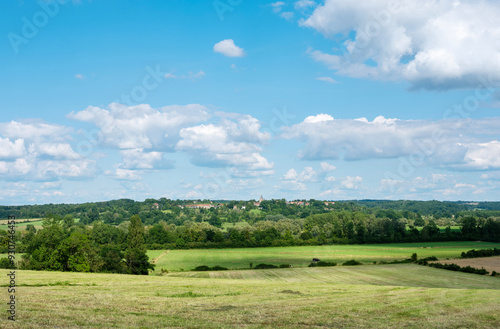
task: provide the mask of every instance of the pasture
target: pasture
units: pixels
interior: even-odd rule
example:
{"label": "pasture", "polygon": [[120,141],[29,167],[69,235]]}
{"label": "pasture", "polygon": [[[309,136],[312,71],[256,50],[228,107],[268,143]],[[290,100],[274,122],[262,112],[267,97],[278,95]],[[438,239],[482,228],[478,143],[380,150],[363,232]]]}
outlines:
{"label": "pasture", "polygon": [[[17,271],[17,285],[16,297],[17,322],[8,321],[5,313],[0,319],[0,328],[241,328],[479,328],[497,328],[500,321],[500,304],[498,298],[500,291],[500,279],[491,277],[437,269],[411,264],[392,264],[348,267],[279,269],[273,270],[241,270],[222,272],[177,272],[162,276],[138,276],[107,274]],[[1,297],[4,302],[8,300],[7,289],[3,288]],[[7,278],[5,270],[0,270],[0,277]],[[5,287],[8,281],[3,278],[1,284]]]}
{"label": "pasture", "polygon": [[[260,263],[268,263],[276,265],[283,264],[290,264],[296,267],[304,267],[310,264],[313,257],[328,261],[334,261],[340,263],[352,259],[368,264],[389,262],[407,259],[415,252],[420,258],[435,256],[439,259],[458,258],[462,252],[472,249],[500,248],[500,243],[494,243],[461,241],[456,242],[409,243],[397,244],[347,245],[304,246],[292,247],[278,247],[256,248],[212,249],[171,250],[157,260],[156,272],[163,268],[169,271],[188,271],[200,265],[214,266],[218,265],[234,269],[248,269],[252,262],[254,266]],[[159,257],[166,250],[152,250],[148,252],[150,259]]]}

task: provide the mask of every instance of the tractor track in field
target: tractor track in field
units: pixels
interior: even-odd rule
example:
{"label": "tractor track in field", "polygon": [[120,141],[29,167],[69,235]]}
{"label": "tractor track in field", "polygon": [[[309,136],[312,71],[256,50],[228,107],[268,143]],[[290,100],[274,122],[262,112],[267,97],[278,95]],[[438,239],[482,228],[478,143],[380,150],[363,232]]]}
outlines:
{"label": "tractor track in field", "polygon": [[170,250],[168,250],[164,252],[157,257],[152,259],[151,263],[154,264],[156,264],[160,259],[161,258],[167,254],[168,254]]}

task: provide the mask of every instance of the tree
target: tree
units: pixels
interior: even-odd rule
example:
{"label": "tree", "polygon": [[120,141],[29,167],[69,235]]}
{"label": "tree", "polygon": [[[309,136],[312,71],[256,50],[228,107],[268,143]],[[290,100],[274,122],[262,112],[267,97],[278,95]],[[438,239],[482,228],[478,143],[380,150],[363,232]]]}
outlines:
{"label": "tree", "polygon": [[126,250],[125,255],[126,264],[127,268],[127,272],[130,274],[139,275],[148,275],[149,269],[154,270],[155,265],[150,263],[149,262],[149,258],[144,250],[137,248],[130,248]]}
{"label": "tree", "polygon": [[138,215],[133,215],[130,220],[128,232],[128,247],[125,253],[125,261],[128,273],[138,275],[147,275],[149,270],[150,269],[154,270],[154,265],[149,263],[149,258],[147,255],[146,250],[144,246],[144,228],[141,219]]}
{"label": "tree", "polygon": [[130,219],[130,221],[128,233],[128,247],[133,249],[136,248],[140,249],[144,249],[144,228],[141,219],[138,215],[133,215]]}
{"label": "tree", "polygon": [[222,226],[222,222],[220,218],[214,213],[210,216],[209,223],[211,225],[220,228]]}
{"label": "tree", "polygon": [[70,214],[68,214],[64,216],[63,221],[63,227],[66,229],[68,229],[75,224],[74,219],[72,215]]}

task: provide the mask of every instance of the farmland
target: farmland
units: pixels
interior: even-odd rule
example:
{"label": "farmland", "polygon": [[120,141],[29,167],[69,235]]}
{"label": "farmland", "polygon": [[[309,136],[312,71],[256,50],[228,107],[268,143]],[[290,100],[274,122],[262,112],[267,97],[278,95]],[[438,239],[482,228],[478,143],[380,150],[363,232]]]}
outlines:
{"label": "farmland", "polygon": [[[190,270],[199,265],[213,266],[218,265],[227,267],[231,269],[242,269],[249,268],[249,264],[269,263],[277,265],[282,264],[290,264],[296,267],[303,267],[308,265],[313,257],[319,258],[323,260],[342,262],[352,259],[368,264],[388,262],[402,260],[410,257],[412,253],[416,253],[420,258],[435,256],[440,259],[453,258],[458,258],[462,252],[472,249],[500,248],[500,243],[470,242],[455,242],[412,243],[398,244],[350,245],[305,246],[295,247],[242,248],[238,249],[203,249],[181,250],[170,250],[168,254],[161,257],[156,264],[156,272],[162,268],[172,271]],[[160,256],[165,250],[147,251],[150,259]]]}
{"label": "farmland", "polygon": [[[495,271],[500,274],[500,256],[496,257],[490,257],[470,258],[466,259],[448,260],[441,260],[436,262],[445,264],[449,264],[453,263],[462,267],[470,266],[479,269],[483,268],[490,272]],[[433,263],[435,262],[430,262]]]}
{"label": "farmland", "polygon": [[[18,317],[17,322],[7,321],[4,315],[0,320],[0,328],[67,328],[76,327],[99,328],[233,328],[237,327],[254,328],[328,328],[333,327],[356,328],[390,327],[431,328],[445,327],[496,328],[500,320],[500,305],[498,301],[500,282],[498,278],[442,270],[410,264],[395,264],[324,268],[301,268],[266,270],[246,270],[218,272],[178,272],[160,276],[133,276],[129,275],[18,271],[17,307]],[[5,278],[6,270],[0,270],[0,275]],[[6,289],[1,296],[6,301]]]}

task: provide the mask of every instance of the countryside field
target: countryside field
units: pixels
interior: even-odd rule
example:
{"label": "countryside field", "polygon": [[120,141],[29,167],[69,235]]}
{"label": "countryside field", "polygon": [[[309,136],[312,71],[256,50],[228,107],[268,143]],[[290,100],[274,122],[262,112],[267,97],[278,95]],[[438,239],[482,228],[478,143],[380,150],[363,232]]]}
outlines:
{"label": "countryside field", "polygon": [[[151,259],[159,257],[157,268],[165,267],[171,272],[160,275],[138,276],[112,274],[34,271],[16,270],[17,322],[8,321],[5,313],[0,319],[0,328],[241,328],[481,328],[497,328],[500,321],[500,278],[438,269],[412,264],[380,264],[380,260],[390,261],[407,258],[414,252],[423,257],[434,255],[441,259],[458,257],[464,250],[500,247],[499,243],[462,242],[368,245],[343,245],[300,247],[237,249],[149,251]],[[305,268],[312,257],[338,261],[355,258],[367,264],[359,266],[340,266],[324,268]],[[294,268],[259,270],[248,270],[248,262],[281,263],[295,264]],[[204,272],[183,271],[202,264],[227,266],[235,269],[228,271]],[[7,302],[8,270],[0,270],[2,291],[1,298]]]}
{"label": "countryside field", "polygon": [[[500,278],[442,270],[411,264],[393,264],[324,268],[300,268],[268,270],[246,270],[211,273],[177,272],[162,276],[132,276],[128,275],[17,271],[18,288],[16,297],[18,317],[17,322],[7,321],[5,314],[0,320],[0,328],[251,328],[483,328],[497,328],[500,321]],[[2,289],[2,299],[7,301],[6,289]],[[6,277],[7,270],[0,270],[0,276]]]}
{"label": "countryside field", "polygon": [[458,258],[462,252],[472,249],[500,248],[500,243],[491,243],[462,241],[457,242],[410,243],[398,244],[348,245],[307,246],[291,247],[246,248],[238,249],[203,249],[181,250],[171,250],[167,253],[163,250],[151,250],[147,252],[151,259],[161,256],[156,263],[155,273],[162,268],[171,271],[188,271],[200,265],[214,266],[218,265],[227,267],[231,269],[248,269],[252,262],[254,266],[260,263],[268,263],[276,265],[283,264],[290,264],[296,267],[304,267],[310,264],[313,257],[328,261],[333,261],[340,263],[352,259],[368,264],[408,259],[415,252],[420,258],[435,256],[439,259]]}

